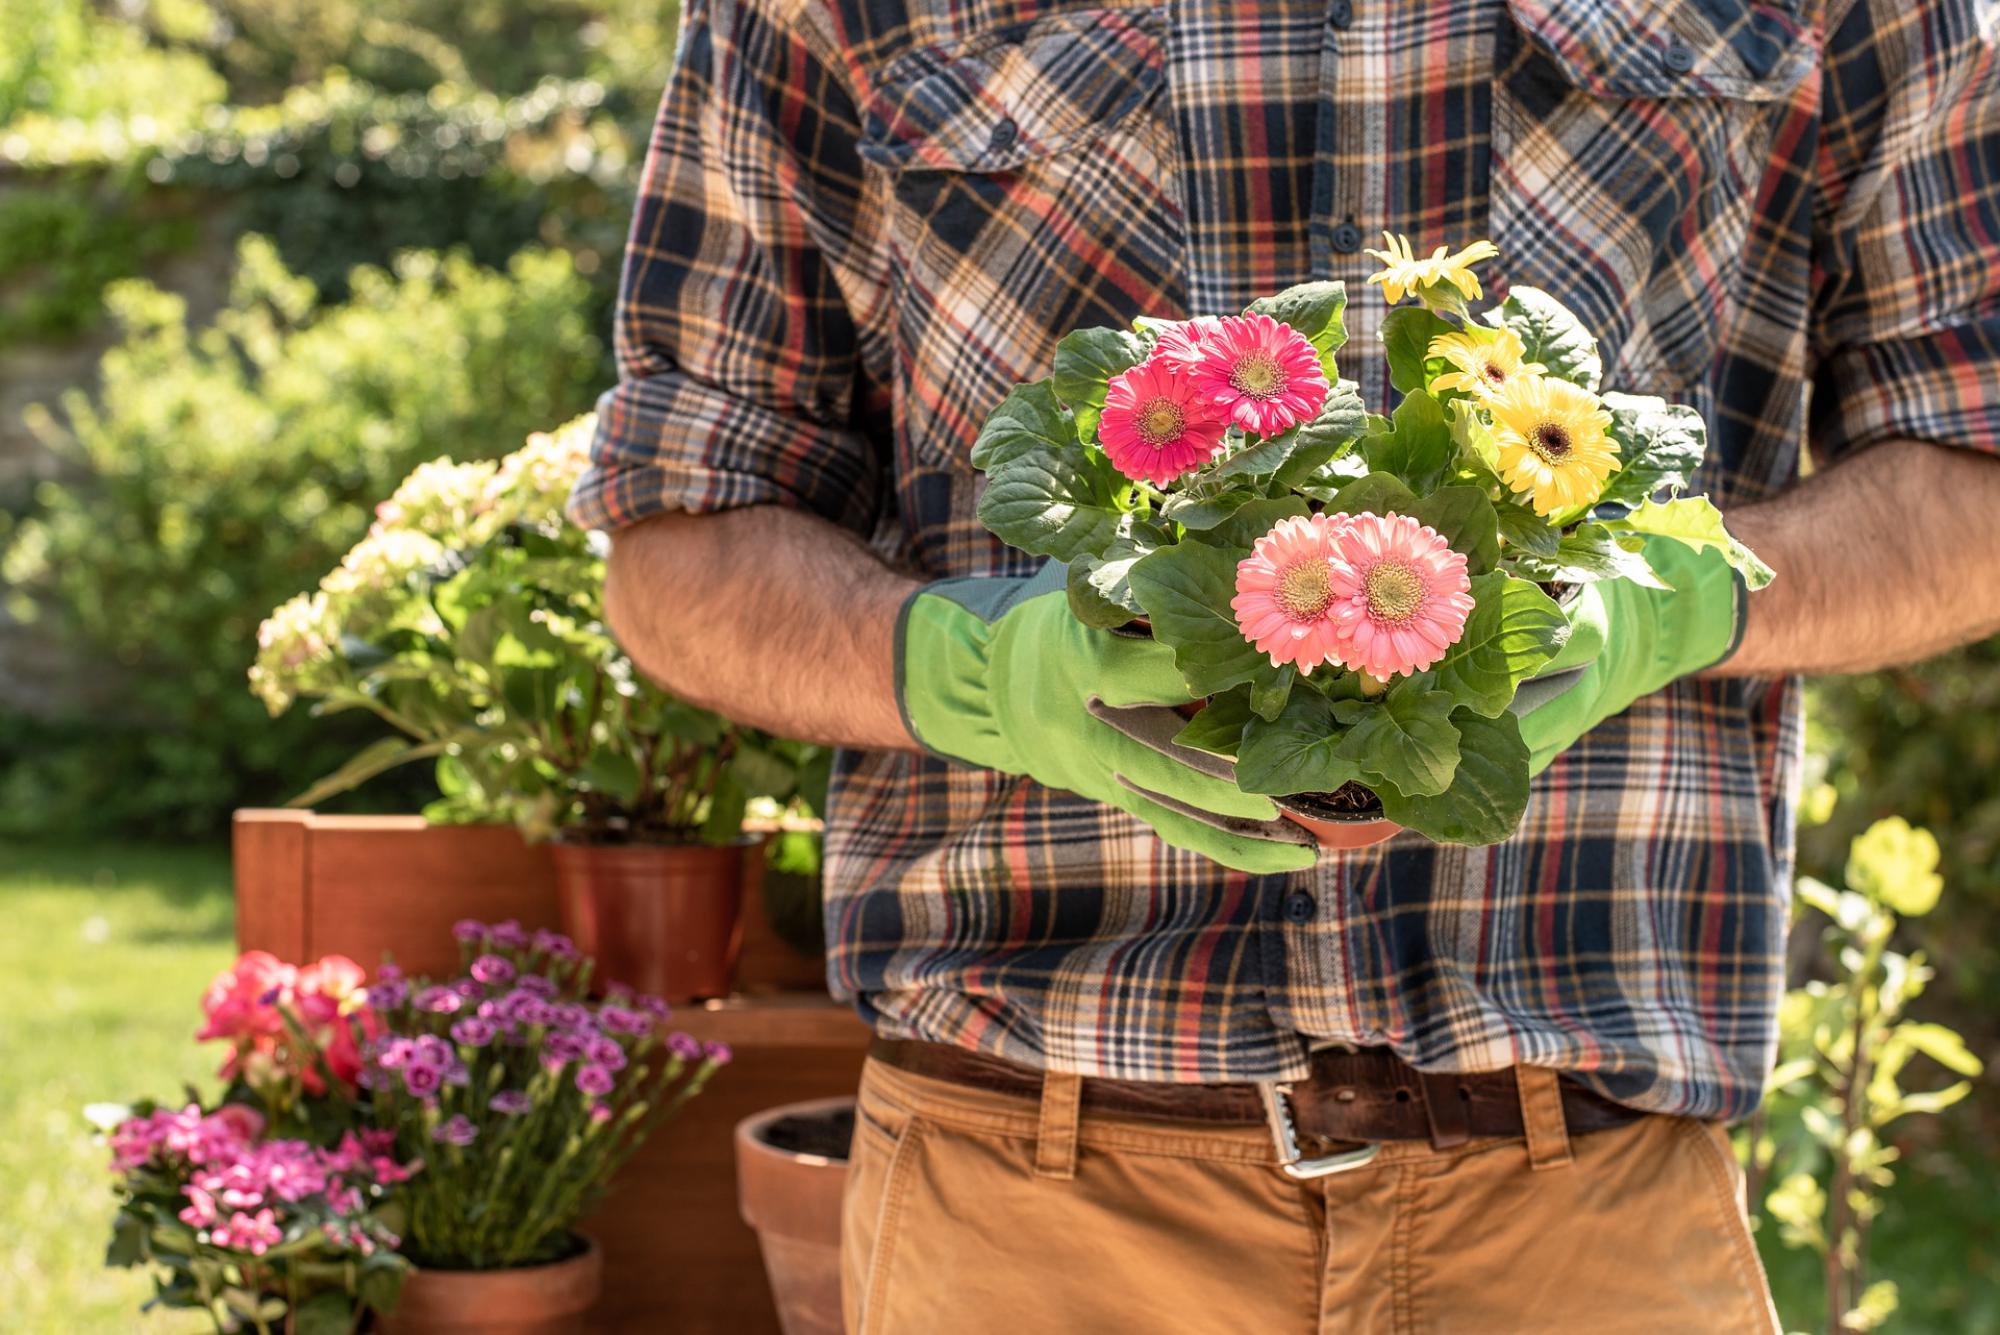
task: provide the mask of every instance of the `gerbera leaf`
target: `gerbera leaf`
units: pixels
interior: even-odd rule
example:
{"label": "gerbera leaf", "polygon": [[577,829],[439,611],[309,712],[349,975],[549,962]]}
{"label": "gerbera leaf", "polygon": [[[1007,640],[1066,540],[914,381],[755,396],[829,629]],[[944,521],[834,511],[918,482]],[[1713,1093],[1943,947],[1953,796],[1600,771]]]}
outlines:
{"label": "gerbera leaf", "polygon": [[1297,285],[1252,303],[1246,311],[1264,314],[1291,327],[1308,340],[1321,355],[1322,366],[1330,380],[1336,375],[1334,354],[1348,339],[1344,321],[1345,292],[1343,283],[1336,281],[1314,281]]}
{"label": "gerbera leaf", "polygon": [[1494,844],[1514,833],[1525,813],[1529,791],[1529,754],[1514,716],[1504,713],[1492,720],[1461,708],[1450,719],[1458,734],[1459,759],[1451,783],[1441,794],[1414,797],[1385,784],[1375,786],[1387,819],[1437,842],[1470,845]]}
{"label": "gerbera leaf", "polygon": [[1610,433],[1620,447],[1620,469],[1612,475],[1597,503],[1636,508],[1665,490],[1672,497],[1688,486],[1706,451],[1706,428],[1699,412],[1685,405],[1671,404],[1657,397],[1609,393],[1602,398],[1613,419]]}
{"label": "gerbera leaf", "polygon": [[1311,483],[1331,463],[1345,456],[1365,431],[1367,415],[1356,382],[1343,380],[1334,384],[1317,417],[1299,427],[1293,448],[1273,476],[1274,485],[1289,489]]}
{"label": "gerbera leaf", "polygon": [[1611,579],[1629,579],[1646,587],[1664,590],[1671,588],[1659,578],[1638,548],[1625,546],[1605,523],[1585,523],[1561,538],[1555,555],[1550,559],[1519,552],[1512,560],[1513,572],[1540,583],[1579,584]]}
{"label": "gerbera leaf", "polygon": [[1287,703],[1293,687],[1298,679],[1297,667],[1292,664],[1286,664],[1254,679],[1250,684],[1250,706],[1254,714],[1268,721],[1278,717]]}
{"label": "gerbera leaf", "polygon": [[1017,386],[985,421],[969,456],[974,467],[988,472],[1014,459],[1036,453],[1075,453],[1081,450],[1073,421],[1057,399],[1049,379]]}
{"label": "gerbera leaf", "polygon": [[1083,555],[1104,553],[1116,535],[1122,516],[1116,504],[1116,492],[1123,484],[1103,458],[1093,452],[1063,455],[1038,453],[1020,456],[992,471],[976,511],[986,527],[1013,547],[1070,562]]}
{"label": "gerbera leaf", "polygon": [[1498,521],[1494,505],[1480,488],[1469,486],[1446,486],[1419,500],[1407,513],[1443,536],[1453,549],[1466,556],[1469,575],[1478,576],[1492,569],[1499,556]]}
{"label": "gerbera leaf", "polygon": [[1231,758],[1236,758],[1246,728],[1251,723],[1250,688],[1240,686],[1210,698],[1204,708],[1194,715],[1173,740],[1178,745]]}
{"label": "gerbera leaf", "polygon": [[1490,718],[1504,712],[1521,684],[1546,665],[1569,639],[1569,622],[1557,604],[1532,583],[1494,570],[1470,581],[1475,604],[1459,639],[1433,668],[1438,688],[1458,704]]}
{"label": "gerbera leaf", "polygon": [[1361,776],[1359,765],[1341,753],[1347,730],[1333,717],[1334,703],[1315,691],[1295,691],[1276,720],[1251,719],[1243,730],[1237,756],[1236,783],[1243,791],[1272,795],[1333,791]]}
{"label": "gerbera leaf", "polygon": [[1372,472],[1340,488],[1327,499],[1327,510],[1332,513],[1354,514],[1365,513],[1385,515],[1391,512],[1406,513],[1415,506],[1417,498],[1401,480],[1387,473]]}
{"label": "gerbera leaf", "polygon": [[1424,689],[1421,679],[1404,679],[1379,700],[1330,702],[1335,718],[1350,729],[1340,747],[1340,755],[1360,767],[1365,780],[1389,784],[1406,796],[1434,796],[1447,790],[1459,762],[1459,732],[1451,721],[1454,700],[1446,691]]}
{"label": "gerbera leaf", "polygon": [[1160,508],[1160,517],[1192,531],[1206,531],[1224,522],[1246,504],[1258,498],[1257,494],[1246,486],[1204,479],[1168,497]]}
{"label": "gerbera leaf", "polygon": [[1602,363],[1596,341],[1578,317],[1547,292],[1529,286],[1514,286],[1503,304],[1487,313],[1488,323],[1512,329],[1523,341],[1526,362],[1541,364],[1549,374],[1595,392],[1602,377]]}
{"label": "gerbera leaf", "polygon": [[1434,338],[1454,332],[1456,327],[1422,306],[1402,306],[1391,310],[1384,318],[1379,335],[1388,361],[1392,387],[1403,393],[1427,389],[1430,378],[1428,349]]}
{"label": "gerbera leaf", "polygon": [[1742,543],[1727,532],[1721,512],[1705,497],[1682,497],[1662,503],[1648,500],[1623,518],[1605,521],[1604,527],[1614,532],[1649,534],[1669,538],[1700,550],[1719,549],[1728,564],[1742,575],[1750,590],[1760,589],[1771,582],[1775,572]]}
{"label": "gerbera leaf", "polygon": [[1186,542],[1152,552],[1134,565],[1128,575],[1131,588],[1151,622],[1155,638],[1174,652],[1176,664],[1192,694],[1205,697],[1266,676],[1274,671],[1269,659],[1243,637],[1232,608],[1238,563],[1249,554],[1247,548],[1225,548],[1198,542]]}
{"label": "gerbera leaf", "polygon": [[1086,625],[1107,629],[1124,625],[1144,613],[1131,589],[1128,575],[1138,560],[1171,540],[1164,532],[1129,513],[1121,519],[1117,533],[1102,554],[1086,554],[1069,563],[1067,575],[1067,594],[1072,613]]}
{"label": "gerbera leaf", "polygon": [[1279,497],[1252,500],[1242,505],[1225,520],[1198,536],[1200,540],[1217,546],[1248,548],[1271,531],[1276,524],[1286,518],[1306,515],[1310,508],[1303,498],[1288,495]]}
{"label": "gerbera leaf", "polygon": [[1072,333],[1057,343],[1052,384],[1054,393],[1071,411],[1079,438],[1093,441],[1110,379],[1145,360],[1147,345],[1138,334],[1111,328],[1087,328]]}
{"label": "gerbera leaf", "polygon": [[1560,531],[1526,505],[1503,500],[1495,506],[1500,535],[1509,547],[1543,558],[1554,558],[1557,553],[1561,537]]}
{"label": "gerbera leaf", "polygon": [[1440,402],[1421,390],[1408,393],[1393,413],[1391,431],[1368,435],[1361,440],[1362,452],[1372,471],[1391,473],[1420,495],[1435,489],[1450,470],[1456,455],[1456,444]]}

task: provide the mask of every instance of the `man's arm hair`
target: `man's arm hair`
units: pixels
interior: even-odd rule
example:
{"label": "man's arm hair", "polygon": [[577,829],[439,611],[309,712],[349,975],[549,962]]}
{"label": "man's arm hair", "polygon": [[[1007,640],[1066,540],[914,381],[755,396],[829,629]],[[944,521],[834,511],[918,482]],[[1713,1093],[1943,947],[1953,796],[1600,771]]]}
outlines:
{"label": "man's arm hair", "polygon": [[702,515],[675,513],[652,518],[614,535],[605,596],[612,630],[643,672],[674,694],[737,721],[797,739],[869,749],[913,749],[895,695],[894,631],[901,604],[919,582],[894,572],[851,533],[811,514],[774,505]]}
{"label": "man's arm hair", "polygon": [[1776,570],[1777,580],[1749,597],[1744,638],[1736,653],[1715,671],[1726,675],[1831,674],[1859,672],[1914,662],[2000,631],[2000,457],[1925,443],[1893,440],[1851,456],[1767,501],[1730,509],[1730,529]]}

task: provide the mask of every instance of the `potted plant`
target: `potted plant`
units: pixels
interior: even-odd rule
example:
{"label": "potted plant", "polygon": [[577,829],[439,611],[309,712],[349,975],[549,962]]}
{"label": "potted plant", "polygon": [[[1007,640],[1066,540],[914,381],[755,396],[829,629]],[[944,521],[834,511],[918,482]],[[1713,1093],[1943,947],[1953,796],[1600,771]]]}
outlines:
{"label": "potted plant", "polygon": [[456,978],[407,980],[385,965],[367,998],[381,1029],[365,1046],[360,1082],[369,1092],[369,1116],[406,1156],[424,1155],[426,1170],[403,1185],[397,1200],[404,1219],[401,1250],[416,1266],[385,1329],[420,1335],[476,1331],[496,1335],[548,1335],[577,1329],[598,1293],[602,1262],[595,1245],[576,1231],[577,1222],[647,1135],[695,1096],[730,1055],[726,1047],[660,1031],[667,1003],[614,986],[601,1004],[586,999],[592,965],[566,936],[467,921],[457,928],[464,968]]}
{"label": "potted plant", "polygon": [[1334,362],[1346,339],[1342,284],[1310,282],[1254,302],[1238,315],[1077,330],[1059,342],[1050,378],[1017,387],[986,421],[971,457],[988,475],[978,514],[1009,545],[1065,563],[1069,607],[1085,624],[1159,639],[1199,703],[1174,741],[1227,759],[1240,789],[1264,795],[1332,847],[1362,847],[1404,829],[1444,843],[1493,844],[1516,830],[1527,803],[1531,759],[1512,710],[1521,687],[1555,660],[1571,629],[1558,599],[1590,582],[1624,579],[1666,590],[1646,556],[1650,539],[1720,550],[1753,589],[1771,572],[1727,532],[1709,500],[1685,494],[1706,445],[1700,414],[1653,397],[1601,392],[1597,344],[1575,315],[1544,293],[1522,286],[1476,319],[1469,304],[1483,296],[1473,265],[1498,253],[1488,242],[1423,258],[1393,237],[1378,275],[1392,305],[1380,333],[1398,404],[1390,417],[1370,413]]}
{"label": "potted plant", "polygon": [[679,1001],[729,992],[743,887],[759,871],[741,827],[746,804],[757,797],[789,802],[819,753],[736,725],[663,692],[636,670],[605,627],[602,600],[605,539],[567,522],[562,506],[585,461],[591,420],[584,417],[496,462],[425,463],[380,507],[374,528],[319,585],[278,608],[262,627],[250,684],[275,715],[308,698],[319,712],[369,709],[402,734],[373,744],[293,801],[309,806],[398,765],[430,760],[443,796],[424,813],[431,822],[508,822],[532,841],[552,839],[563,924],[609,978]]}
{"label": "potted plant", "polygon": [[744,1119],[735,1130],[739,1209],[743,1220],[755,1230],[785,1335],[840,1335],[842,1318],[840,1253],[842,1204],[855,1117],[855,1099],[844,1097],[782,1105]]}
{"label": "potted plant", "polygon": [[222,1070],[229,1088],[215,1105],[94,1105],[86,1114],[109,1140],[118,1202],[106,1264],[148,1267],[156,1282],[153,1305],[202,1311],[218,1330],[346,1331],[394,1306],[410,1266],[396,1251],[399,1213],[390,1195],[422,1170],[420,1159],[397,1157],[392,1132],[357,1127],[354,1115],[360,1044],[376,1026],[360,995],[361,971],[351,961],[333,956],[301,969],[253,951],[219,975],[203,1000],[208,1022],[198,1037],[229,1040],[233,1049]]}

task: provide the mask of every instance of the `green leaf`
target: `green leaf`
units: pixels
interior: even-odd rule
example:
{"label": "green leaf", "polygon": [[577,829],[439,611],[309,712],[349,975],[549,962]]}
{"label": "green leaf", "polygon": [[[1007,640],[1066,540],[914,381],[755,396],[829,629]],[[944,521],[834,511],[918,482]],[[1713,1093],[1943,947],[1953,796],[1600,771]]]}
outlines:
{"label": "green leaf", "polygon": [[1115,502],[1116,475],[1099,456],[1028,455],[1015,458],[993,471],[977,505],[978,516],[988,529],[1017,549],[1065,561],[1103,552],[1114,538],[1122,515]]}
{"label": "green leaf", "polygon": [[1247,311],[1261,313],[1288,325],[1308,339],[1321,355],[1322,365],[1329,377],[1335,376],[1334,355],[1347,339],[1344,321],[1345,293],[1343,282],[1322,280],[1299,284],[1251,303]]}
{"label": "green leaf", "polygon": [[1505,302],[1486,316],[1490,323],[1512,329],[1522,339],[1528,363],[1541,363],[1549,374],[1595,391],[1602,377],[1602,363],[1596,341],[1580,320],[1545,291],[1532,287],[1514,286]]}
{"label": "green leaf", "polygon": [[1244,505],[1258,498],[1258,493],[1246,486],[1204,479],[1167,498],[1160,508],[1160,517],[1190,530],[1205,531],[1225,521]]}
{"label": "green leaf", "polygon": [[640,776],[637,764],[629,754],[610,746],[599,746],[575,776],[587,788],[610,796],[622,804],[631,806],[639,797]]}
{"label": "green leaf", "polygon": [[1602,397],[1612,416],[1611,435],[1620,447],[1620,467],[1608,481],[1596,504],[1636,508],[1663,490],[1674,496],[1688,486],[1706,451],[1706,429],[1699,412],[1685,405],[1669,404],[1662,398],[1611,392]]}
{"label": "green leaf", "polygon": [[1164,533],[1130,513],[1122,518],[1116,536],[1102,555],[1084,555],[1068,565],[1067,592],[1072,613],[1085,624],[1104,630],[1124,625],[1143,613],[1129,585],[1130,570],[1139,559],[1169,541]]}
{"label": "green leaf", "polygon": [[1672,589],[1654,572],[1637,545],[1627,548],[1605,524],[1587,523],[1562,536],[1555,558],[1545,559],[1520,553],[1514,560],[1515,571],[1540,582],[1574,585],[1609,579],[1628,579],[1649,588],[1668,590]]}
{"label": "green leaf", "polygon": [[1177,745],[1231,758],[1236,757],[1245,729],[1251,721],[1250,688],[1239,686],[1210,698],[1203,709],[1196,713],[1173,739]]}
{"label": "green leaf", "polygon": [[726,846],[740,838],[749,795],[726,768],[718,777],[712,790],[700,831],[701,842],[713,846]]}
{"label": "green leaf", "polygon": [[1224,458],[1209,475],[1215,479],[1244,478],[1272,474],[1288,460],[1298,441],[1299,428],[1294,428],[1247,445]]}
{"label": "green leaf", "polygon": [[1499,533],[1509,547],[1549,560],[1556,556],[1562,536],[1559,529],[1549,524],[1545,518],[1534,513],[1531,507],[1504,500],[1495,504]]}
{"label": "green leaf", "polygon": [[1275,486],[1288,489],[1307,484],[1322,473],[1330,463],[1347,455],[1366,429],[1366,414],[1356,382],[1343,380],[1336,383],[1314,419],[1298,428],[1298,437],[1288,456],[1272,476]]}
{"label": "green leaf", "polygon": [[1400,306],[1391,310],[1382,322],[1380,337],[1389,364],[1391,383],[1396,390],[1405,393],[1427,389],[1430,378],[1427,363],[1431,360],[1428,351],[1431,341],[1438,336],[1455,332],[1453,325],[1423,306]]}
{"label": "green leaf", "polygon": [[1252,500],[1242,505],[1227,519],[1199,535],[1197,540],[1224,547],[1249,548],[1269,533],[1276,524],[1286,518],[1304,516],[1310,512],[1310,507],[1303,498],[1288,495],[1273,498]]}
{"label": "green leaf", "polygon": [[748,797],[786,798],[797,784],[797,771],[790,761],[772,750],[750,744],[741,740],[729,766],[730,776]]}
{"label": "green leaf", "polygon": [[1158,550],[1140,560],[1129,573],[1130,585],[1151,622],[1156,639],[1172,648],[1177,666],[1193,696],[1209,696],[1271,673],[1270,660],[1243,637],[1231,608],[1237,564],[1248,554],[1246,549],[1216,547],[1204,543],[1188,542]]}
{"label": "green leaf", "polygon": [[1717,549],[1732,568],[1741,574],[1750,589],[1763,589],[1774,577],[1774,572],[1749,549],[1727,532],[1722,515],[1706,497],[1683,497],[1663,502],[1648,500],[1622,518],[1604,521],[1604,527],[1616,532],[1636,532],[1669,538],[1700,550]]}
{"label": "green leaf", "polygon": [[1133,333],[1111,328],[1088,328],[1075,331],[1058,342],[1054,360],[1053,393],[1071,410],[1077,435],[1084,441],[1094,441],[1110,379],[1145,360],[1147,348],[1145,340]]}
{"label": "green leaf", "polygon": [[291,1335],[347,1335],[353,1328],[354,1316],[350,1300],[344,1292],[322,1292],[301,1303],[293,1314]]}
{"label": "green leaf", "polygon": [[1296,665],[1288,664],[1261,674],[1250,683],[1250,709],[1261,719],[1272,720],[1278,717],[1288,702],[1292,689],[1298,678]]}
{"label": "green leaf", "polygon": [[1497,571],[1477,576],[1471,581],[1475,605],[1460,638],[1433,669],[1437,687],[1460,705],[1492,718],[1505,711],[1522,682],[1530,678],[1562,648],[1570,633],[1569,622],[1557,604],[1533,584]]}
{"label": "green leaf", "polygon": [[1059,455],[1080,449],[1075,426],[1057,398],[1051,381],[1045,380],[1017,386],[984,422],[970,455],[973,466],[987,472],[1014,459],[1035,454]]}
{"label": "green leaf", "polygon": [[1418,501],[1408,513],[1446,538],[1454,550],[1466,556],[1469,573],[1476,576],[1491,570],[1499,557],[1498,521],[1494,505],[1480,488],[1468,486],[1447,486]]}
{"label": "green leaf", "polygon": [[1451,716],[1458,733],[1459,761],[1452,781],[1443,793],[1426,797],[1411,797],[1385,785],[1377,788],[1387,819],[1440,843],[1484,845],[1500,842],[1515,833],[1525,812],[1529,790],[1529,754],[1511,713],[1490,719],[1461,708]]}
{"label": "green leaf", "polygon": [[1895,1034],[1909,1045],[1956,1073],[1968,1077],[1977,1077],[1983,1073],[1983,1063],[1971,1050],[1962,1036],[1942,1024],[1926,1022],[1905,1022],[1897,1026]]}
{"label": "green leaf", "polygon": [[1363,437],[1360,448],[1372,471],[1394,474],[1418,494],[1428,493],[1440,484],[1456,459],[1457,447],[1441,404],[1426,392],[1414,391],[1406,395],[1393,414],[1391,432]]}
{"label": "green leaf", "polygon": [[1356,764],[1372,787],[1387,783],[1409,797],[1438,795],[1450,785],[1459,760],[1459,734],[1451,721],[1453,698],[1443,691],[1421,689],[1411,680],[1405,680],[1376,701],[1337,701],[1330,705],[1336,718],[1350,729],[1342,744],[1341,755]]}
{"label": "green leaf", "polygon": [[286,804],[289,808],[309,808],[330,797],[347,791],[392,768],[443,754],[453,744],[454,738],[418,744],[401,737],[387,737],[370,744],[333,772],[317,781]]}
{"label": "green leaf", "polygon": [[1372,472],[1340,488],[1327,503],[1328,512],[1346,514],[1370,513],[1382,515],[1392,512],[1407,513],[1415,507],[1418,498],[1399,479],[1386,473]]}
{"label": "green leaf", "polygon": [[121,1211],[114,1220],[111,1240],[107,1248],[104,1263],[108,1267],[129,1267],[142,1263],[147,1253],[148,1226],[145,1220],[132,1213]]}
{"label": "green leaf", "polygon": [[1361,776],[1360,767],[1341,752],[1346,730],[1333,715],[1334,702],[1312,690],[1295,691],[1276,720],[1251,719],[1243,733],[1237,754],[1236,783],[1246,792],[1279,795],[1307,792],[1330,792]]}

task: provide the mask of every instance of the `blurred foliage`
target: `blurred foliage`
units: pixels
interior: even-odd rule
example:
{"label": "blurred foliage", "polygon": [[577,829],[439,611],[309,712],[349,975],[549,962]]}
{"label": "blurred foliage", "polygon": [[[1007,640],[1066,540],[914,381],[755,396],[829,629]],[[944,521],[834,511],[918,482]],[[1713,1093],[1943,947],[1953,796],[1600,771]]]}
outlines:
{"label": "blurred foliage", "polygon": [[88,718],[62,721],[83,751],[49,746],[48,729],[16,729],[14,754],[0,753],[0,824],[20,830],[68,821],[185,834],[215,832],[233,804],[275,802],[334,764],[361,734],[301,718],[273,723],[242,687],[259,621],[270,607],[310,584],[364,533],[372,508],[421,459],[491,457],[538,425],[570,416],[586,405],[601,376],[602,352],[583,315],[586,291],[565,254],[524,250],[497,273],[462,258],[409,253],[392,270],[356,270],[347,304],[323,306],[310,283],[287,270],[267,242],[244,242],[232,301],[211,329],[189,330],[182,301],[137,279],[112,286],[110,304],[125,337],[104,359],[96,399],[74,390],[38,427],[74,470],[75,481],[43,483],[0,562],[16,616],[49,618],[86,659],[112,666],[117,687]]}
{"label": "blurred foliage", "polygon": [[202,110],[223,99],[227,81],[201,54],[154,43],[143,27],[108,16],[82,0],[0,0],[0,127],[21,120],[192,125]]}
{"label": "blurred foliage", "polygon": [[0,344],[71,336],[91,325],[101,309],[101,294],[107,283],[139,273],[144,265],[160,256],[185,249],[194,239],[195,227],[184,192],[154,192],[137,207],[126,206],[115,180],[78,175],[34,188],[0,194]]}
{"label": "blurred foliage", "polygon": [[[1816,974],[1787,994],[1781,1006],[1779,1060],[1768,1080],[1766,1103],[1747,1128],[1748,1194],[1776,1225],[1783,1245],[1816,1253],[1822,1260],[1820,1312],[1829,1335],[1878,1330],[1897,1312],[1901,1295],[1895,1279],[1868,1280],[1868,1243],[1903,1154],[1888,1133],[1902,1118],[1939,1113],[1965,1099],[1984,1066],[1959,1034],[1943,1024],[1906,1018],[1933,975],[1923,953],[1891,949],[1899,923],[1925,918],[1937,907],[1942,891],[1938,843],[1930,833],[1892,816],[1876,822],[1851,842],[1845,870],[1846,890],[1803,876],[1797,886],[1795,932],[1810,934]],[[1933,1089],[1910,1090],[1902,1082],[1918,1058]],[[1939,1069],[1961,1078],[1937,1087]],[[1786,1314],[1795,1324],[1800,1314],[1795,1305]]]}

